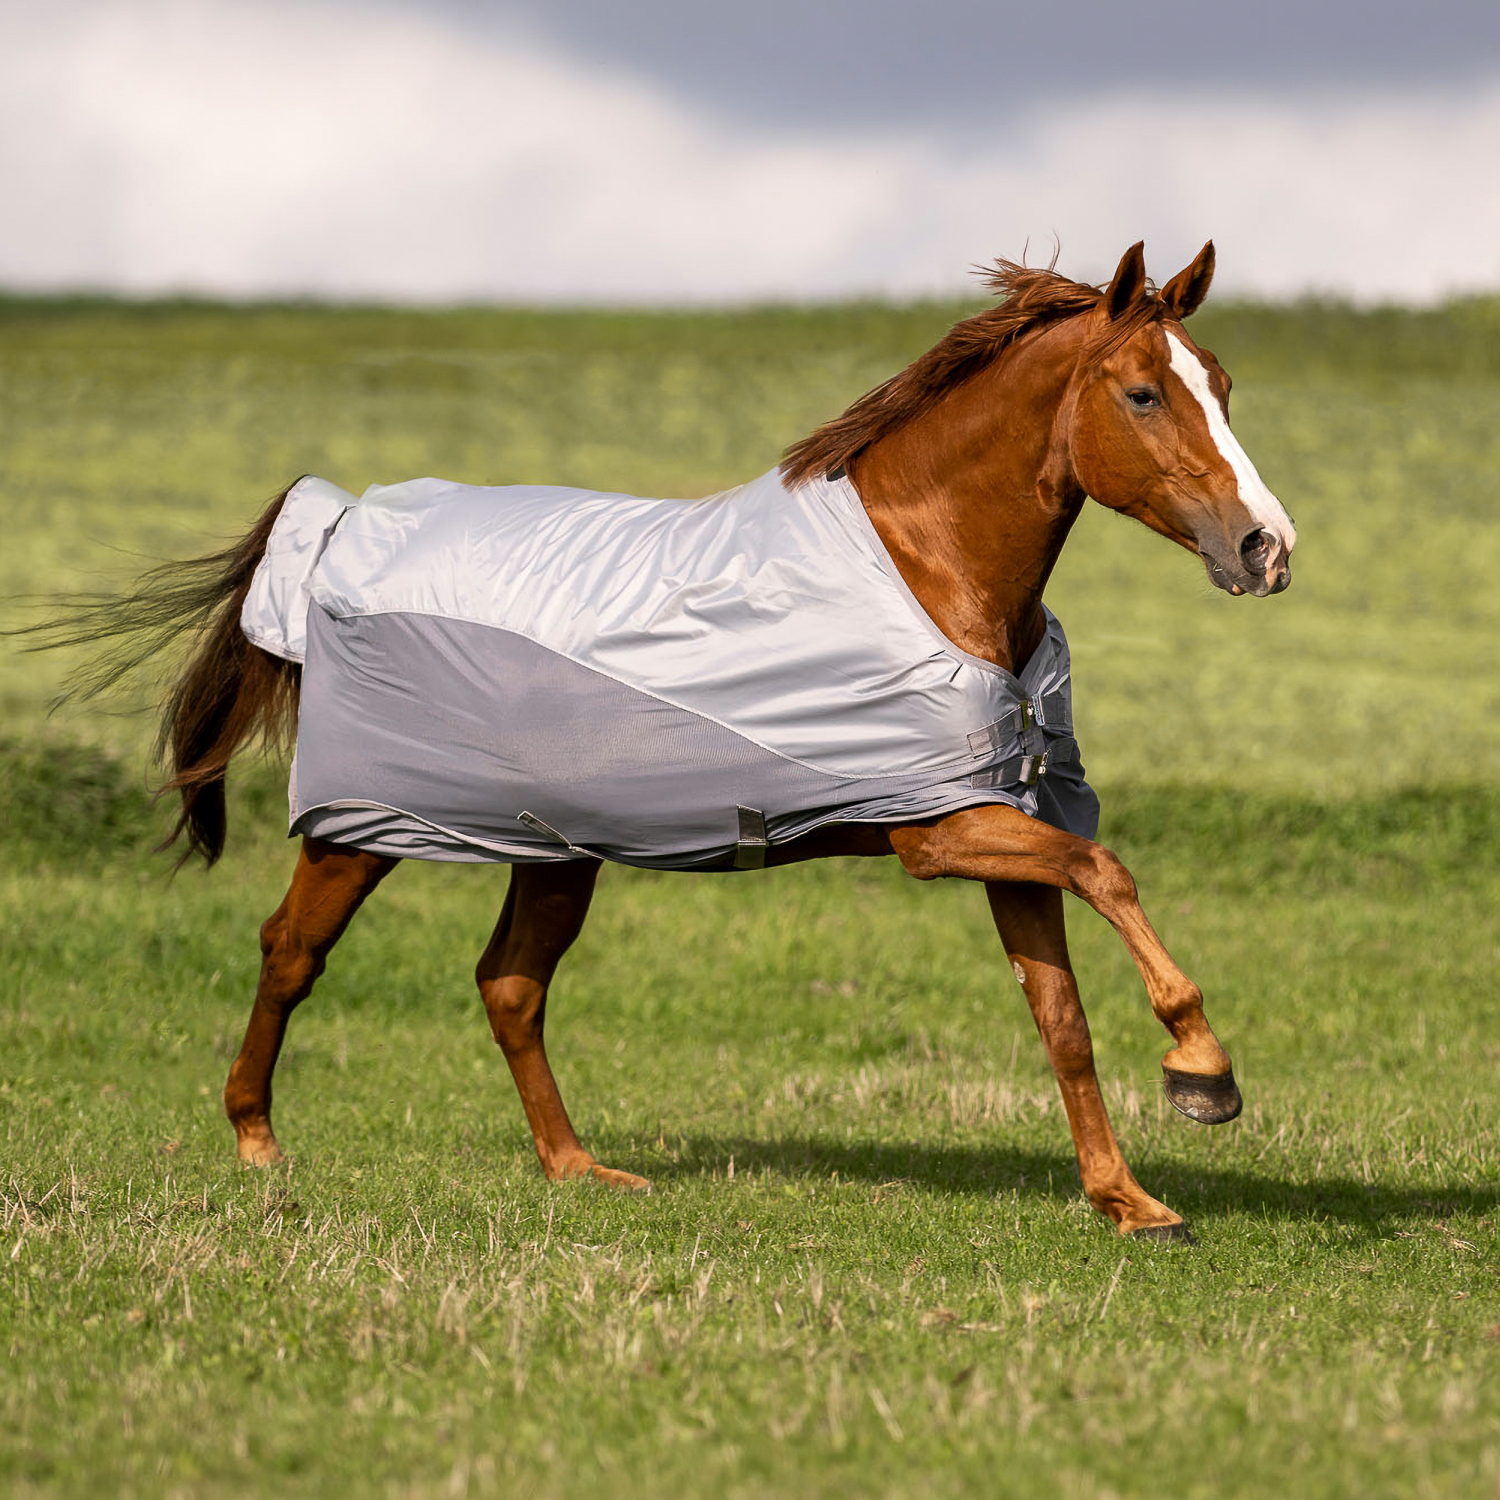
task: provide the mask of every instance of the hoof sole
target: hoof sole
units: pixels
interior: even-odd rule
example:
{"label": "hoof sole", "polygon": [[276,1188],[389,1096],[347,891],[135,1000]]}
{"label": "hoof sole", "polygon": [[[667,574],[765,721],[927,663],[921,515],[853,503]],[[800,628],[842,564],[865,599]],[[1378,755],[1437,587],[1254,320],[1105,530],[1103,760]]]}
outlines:
{"label": "hoof sole", "polygon": [[1203,1075],[1184,1072],[1163,1066],[1163,1086],[1167,1099],[1182,1114],[1199,1123],[1214,1124],[1226,1123],[1236,1118],[1242,1111],[1242,1098],[1231,1071],[1217,1075]]}
{"label": "hoof sole", "polygon": [[1179,1222],[1172,1224],[1146,1226],[1129,1232],[1126,1237],[1136,1241],[1166,1244],[1192,1245],[1197,1242],[1185,1222]]}

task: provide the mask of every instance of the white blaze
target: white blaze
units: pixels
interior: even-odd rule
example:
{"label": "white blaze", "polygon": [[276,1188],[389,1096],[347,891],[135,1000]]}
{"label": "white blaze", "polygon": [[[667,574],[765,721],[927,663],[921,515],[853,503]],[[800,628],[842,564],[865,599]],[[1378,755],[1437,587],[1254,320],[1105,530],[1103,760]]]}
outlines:
{"label": "white blaze", "polygon": [[1205,366],[1173,332],[1164,329],[1169,346],[1170,366],[1202,408],[1210,435],[1222,456],[1236,477],[1240,499],[1254,520],[1281,543],[1284,555],[1290,553],[1296,544],[1295,527],[1279,501],[1266,485],[1231,430],[1222,408],[1211,388]]}

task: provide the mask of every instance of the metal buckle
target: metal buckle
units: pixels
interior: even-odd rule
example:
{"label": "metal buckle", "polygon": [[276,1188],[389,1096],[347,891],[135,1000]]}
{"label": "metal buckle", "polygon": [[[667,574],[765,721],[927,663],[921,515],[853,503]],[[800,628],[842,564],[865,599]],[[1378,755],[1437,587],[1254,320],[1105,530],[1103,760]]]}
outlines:
{"label": "metal buckle", "polygon": [[1027,786],[1035,786],[1046,773],[1048,765],[1048,754],[1044,752],[1038,756],[1022,756],[1020,783]]}
{"label": "metal buckle", "polygon": [[764,867],[769,842],[763,813],[759,810],[741,805],[737,806],[738,836],[733,864],[734,869],[759,869]]}

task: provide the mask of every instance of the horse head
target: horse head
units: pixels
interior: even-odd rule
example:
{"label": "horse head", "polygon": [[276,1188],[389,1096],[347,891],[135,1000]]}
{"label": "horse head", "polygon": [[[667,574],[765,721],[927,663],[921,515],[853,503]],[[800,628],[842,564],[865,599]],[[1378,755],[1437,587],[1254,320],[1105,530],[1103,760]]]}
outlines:
{"label": "horse head", "polygon": [[1213,242],[1156,295],[1147,287],[1141,243],[1127,250],[1097,306],[1071,390],[1069,449],[1072,466],[1082,488],[1103,506],[1135,518],[1202,558],[1212,583],[1231,594],[1263,596],[1283,591],[1290,582],[1290,555],[1297,539],[1294,525],[1232,433],[1228,418],[1229,377],[1212,354],[1194,343],[1182,323],[1203,301],[1214,274]]}

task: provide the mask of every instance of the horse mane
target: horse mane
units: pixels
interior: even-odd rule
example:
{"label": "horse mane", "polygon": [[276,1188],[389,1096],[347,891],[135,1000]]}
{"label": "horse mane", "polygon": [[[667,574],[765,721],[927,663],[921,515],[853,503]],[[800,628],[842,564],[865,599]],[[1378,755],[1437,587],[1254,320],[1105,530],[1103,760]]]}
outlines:
{"label": "horse mane", "polygon": [[[863,450],[933,408],[944,396],[982,371],[1002,352],[1035,329],[1097,309],[1106,289],[1072,280],[1049,267],[1033,268],[999,257],[992,268],[979,268],[981,279],[1003,301],[955,324],[938,343],[897,374],[860,397],[844,412],[787,449],[780,467],[784,481],[792,487],[846,466]],[[1159,320],[1167,310],[1149,285],[1120,317],[1112,319],[1084,351],[1086,359],[1100,359],[1147,323]]]}

